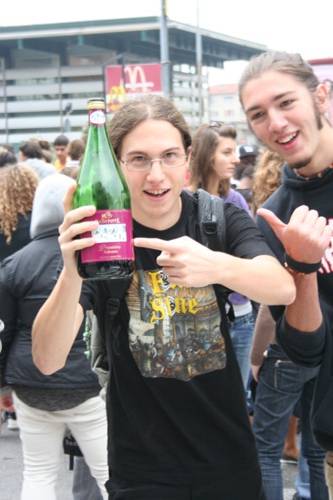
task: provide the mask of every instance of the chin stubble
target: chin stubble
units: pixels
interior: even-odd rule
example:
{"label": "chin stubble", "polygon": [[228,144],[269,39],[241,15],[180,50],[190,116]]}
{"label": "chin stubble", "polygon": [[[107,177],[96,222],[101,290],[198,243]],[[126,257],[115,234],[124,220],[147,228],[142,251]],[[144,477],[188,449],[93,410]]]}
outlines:
{"label": "chin stubble", "polygon": [[288,163],[289,167],[292,169],[297,170],[301,169],[305,167],[311,162],[312,158],[307,158],[307,159],[294,163]]}

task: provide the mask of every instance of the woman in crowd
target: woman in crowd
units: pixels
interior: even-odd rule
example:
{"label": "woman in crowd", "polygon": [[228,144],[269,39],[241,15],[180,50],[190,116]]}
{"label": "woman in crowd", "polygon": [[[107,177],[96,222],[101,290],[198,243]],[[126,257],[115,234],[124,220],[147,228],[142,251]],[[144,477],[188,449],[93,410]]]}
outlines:
{"label": "woman in crowd", "polygon": [[3,166],[0,170],[0,261],[18,250],[30,241],[29,230],[34,193],[38,184],[38,178],[34,171],[29,167],[18,164]]}
{"label": "woman in crowd", "polygon": [[[191,183],[189,188],[193,191],[202,188],[214,195],[222,197],[226,203],[231,203],[245,210],[250,213],[248,204],[240,193],[231,188],[230,183],[239,160],[236,151],[236,130],[232,125],[215,124],[213,125],[202,125],[195,134],[193,139],[191,161]],[[230,295],[230,300],[233,305],[235,317],[230,329],[231,337],[241,372],[244,386],[246,388],[250,370],[249,356],[254,325],[254,319],[251,301],[247,298],[239,294],[234,293]]]}
{"label": "woman in crowd", "polygon": [[[55,174],[44,178],[38,186],[34,200],[31,221],[31,242],[19,251],[2,261],[0,268],[0,316],[6,325],[2,333],[3,347],[0,357],[0,385],[5,391],[9,386],[13,391],[13,396],[23,448],[24,474],[21,500],[55,500],[55,489],[58,471],[63,451],[63,437],[68,426],[77,441],[88,465],[99,486],[103,499],[107,498],[104,486],[108,476],[106,441],[107,433],[105,404],[99,395],[100,387],[96,376],[92,371],[85,354],[86,346],[82,337],[83,323],[81,326],[65,364],[54,375],[43,375],[33,363],[31,349],[31,328],[36,314],[52,290],[62,265],[61,254],[58,242],[58,228],[63,218],[63,196],[73,181],[66,176]],[[4,402],[0,392],[0,404]]]}

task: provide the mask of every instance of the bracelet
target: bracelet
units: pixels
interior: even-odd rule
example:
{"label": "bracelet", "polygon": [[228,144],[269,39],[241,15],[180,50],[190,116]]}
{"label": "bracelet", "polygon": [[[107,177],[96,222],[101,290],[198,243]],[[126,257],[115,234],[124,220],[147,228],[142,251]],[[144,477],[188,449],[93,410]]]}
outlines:
{"label": "bracelet", "polygon": [[310,274],[315,272],[319,270],[321,266],[321,261],[314,263],[306,263],[294,260],[294,259],[287,254],[285,254],[285,261],[284,266],[292,271],[303,274]]}

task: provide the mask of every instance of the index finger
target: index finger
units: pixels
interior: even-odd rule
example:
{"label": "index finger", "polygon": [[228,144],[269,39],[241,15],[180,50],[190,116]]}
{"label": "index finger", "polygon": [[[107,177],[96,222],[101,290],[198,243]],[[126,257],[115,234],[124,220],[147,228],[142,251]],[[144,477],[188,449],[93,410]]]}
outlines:
{"label": "index finger", "polygon": [[306,215],[309,213],[309,207],[305,205],[300,205],[294,210],[290,218],[289,223],[293,223],[297,225],[305,220]]}
{"label": "index finger", "polygon": [[135,246],[138,247],[163,251],[170,252],[173,250],[175,250],[175,246],[173,245],[171,241],[167,241],[157,238],[148,238],[138,237],[133,240]]}

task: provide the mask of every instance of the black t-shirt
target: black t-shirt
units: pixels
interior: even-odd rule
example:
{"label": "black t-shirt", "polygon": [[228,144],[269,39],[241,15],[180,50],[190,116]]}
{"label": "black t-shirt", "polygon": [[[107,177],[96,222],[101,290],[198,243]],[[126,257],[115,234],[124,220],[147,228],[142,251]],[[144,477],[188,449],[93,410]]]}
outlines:
{"label": "black t-shirt", "polygon": [[[255,447],[244,400],[244,393],[239,370],[226,325],[221,324],[221,317],[213,287],[189,288],[172,285],[156,263],[158,252],[136,248],[136,271],[115,329],[109,332],[111,359],[111,377],[108,394],[108,415],[110,424],[109,457],[113,473],[128,479],[149,481],[153,478],[171,483],[185,483],[200,477],[225,476],[226,486],[233,482],[234,500],[260,500],[261,496],[260,476]],[[248,213],[230,204],[225,204],[227,251],[239,257],[251,258],[261,254],[272,255]],[[134,222],[134,236],[157,237],[168,240],[187,234],[187,222],[194,203],[191,198],[183,197],[182,216],[174,226],[164,231],[153,230]],[[87,307],[87,297],[94,303],[98,298],[98,287],[85,284],[81,304]]]}

